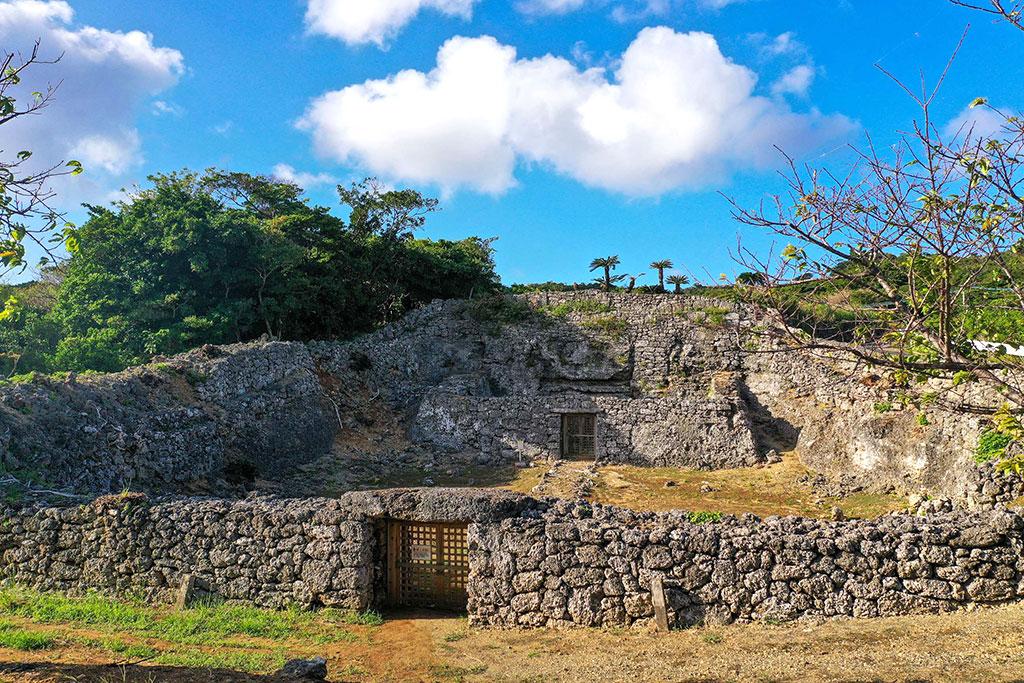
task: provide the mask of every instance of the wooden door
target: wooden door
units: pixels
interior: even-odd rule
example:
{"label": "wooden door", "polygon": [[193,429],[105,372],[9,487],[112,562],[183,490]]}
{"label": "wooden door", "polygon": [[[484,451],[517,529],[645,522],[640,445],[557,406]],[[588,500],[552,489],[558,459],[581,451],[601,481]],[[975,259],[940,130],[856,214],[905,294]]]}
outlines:
{"label": "wooden door", "polygon": [[434,523],[391,521],[388,527],[388,603],[397,607],[417,607],[464,611],[467,606],[466,584],[468,573],[467,525],[459,523]]}
{"label": "wooden door", "polygon": [[562,418],[562,456],[568,459],[594,459],[596,451],[596,414],[564,414]]}

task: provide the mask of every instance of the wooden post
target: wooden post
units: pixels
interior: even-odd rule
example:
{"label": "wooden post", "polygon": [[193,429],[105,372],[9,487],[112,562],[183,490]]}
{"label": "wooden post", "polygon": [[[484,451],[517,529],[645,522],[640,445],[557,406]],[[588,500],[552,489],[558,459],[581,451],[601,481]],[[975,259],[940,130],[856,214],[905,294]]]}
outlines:
{"label": "wooden post", "polygon": [[656,624],[659,631],[668,633],[669,629],[667,614],[667,605],[663,582],[663,578],[661,574],[654,574],[651,580],[651,592]]}

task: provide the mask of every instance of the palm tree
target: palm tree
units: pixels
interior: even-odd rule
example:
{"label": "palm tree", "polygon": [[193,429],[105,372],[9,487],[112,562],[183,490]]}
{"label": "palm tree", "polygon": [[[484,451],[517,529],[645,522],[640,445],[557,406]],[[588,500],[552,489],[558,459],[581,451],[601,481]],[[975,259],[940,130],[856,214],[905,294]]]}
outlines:
{"label": "palm tree", "polygon": [[674,291],[677,295],[682,292],[682,286],[689,284],[689,278],[685,275],[678,274],[674,275],[670,275],[667,280],[670,284],[674,285]]}
{"label": "palm tree", "polygon": [[[627,287],[627,291],[633,291],[635,287],[636,280],[641,277],[645,276],[645,273],[640,273],[636,275],[628,275],[629,280],[629,284]],[[621,277],[627,277],[626,275]]]}
{"label": "palm tree", "polygon": [[665,283],[664,270],[673,268],[673,263],[671,260],[665,259],[663,260],[657,260],[652,262],[649,267],[658,271],[659,287],[660,291],[665,292]]}
{"label": "palm tree", "polygon": [[764,274],[753,272],[743,272],[738,275],[736,279],[736,283],[741,285],[758,286],[767,284],[767,279]]}
{"label": "palm tree", "polygon": [[595,258],[590,265],[590,272],[600,269],[604,270],[603,280],[598,280],[603,283],[606,291],[610,291],[613,282],[622,280],[624,276],[619,276],[614,279],[611,275],[611,271],[615,269],[620,263],[619,257],[617,255],[601,258]]}

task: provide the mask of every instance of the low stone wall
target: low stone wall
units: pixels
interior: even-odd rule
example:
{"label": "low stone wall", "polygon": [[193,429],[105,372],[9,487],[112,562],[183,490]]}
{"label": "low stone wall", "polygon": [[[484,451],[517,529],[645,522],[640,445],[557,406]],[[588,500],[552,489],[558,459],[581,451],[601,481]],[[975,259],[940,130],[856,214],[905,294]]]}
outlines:
{"label": "low stone wall", "polygon": [[201,498],[168,498],[152,500],[141,494],[103,496],[88,505],[34,509],[3,509],[0,518],[0,577],[39,589],[79,593],[93,589],[116,595],[144,595],[155,601],[170,601],[186,576],[192,575],[203,588],[225,599],[245,601],[272,608],[292,604],[363,609],[374,603],[379,557],[373,522],[379,519],[461,522],[491,521],[519,516],[539,502],[506,492],[439,489],[352,492],[337,499],[293,499],[255,498],[236,500]]}
{"label": "low stone wall", "polygon": [[337,502],[321,500],[278,502],[189,499],[152,503],[132,494],[100,498],[89,506],[45,509],[26,514],[6,514],[0,529],[0,545],[4,578],[43,590],[57,590],[75,594],[91,588],[115,595],[144,595],[155,601],[170,601],[184,578],[193,574],[204,588],[227,599],[242,600],[269,607],[328,605],[358,609],[366,608],[371,589],[372,532],[367,522],[354,519],[350,508]]}
{"label": "low stone wall", "polygon": [[920,518],[900,514],[867,521],[826,522],[794,518],[732,518],[719,523],[691,524],[683,514],[639,514],[607,507],[559,503],[538,518],[504,520],[500,525],[472,527],[473,569],[469,611],[471,623],[481,626],[604,626],[645,623],[652,618],[651,581],[656,574],[663,577],[670,624],[678,626],[768,619],[789,620],[804,617],[869,617],[947,611],[970,605],[991,604],[1024,598],[1023,518],[1007,512]]}
{"label": "low stone wall", "polygon": [[220,597],[274,607],[292,604],[360,609],[382,602],[383,546],[378,540],[379,521],[391,519],[468,523],[469,558],[468,611],[471,624],[490,627],[634,625],[652,621],[652,578],[663,578],[670,622],[675,626],[769,619],[891,616],[1005,602],[1024,598],[1024,517],[1005,511],[920,517],[893,515],[866,521],[829,522],[792,518],[727,517],[720,522],[693,524],[685,513],[636,513],[612,507],[543,500],[492,490],[419,489],[352,493],[337,499],[284,500],[146,499],[138,494],[105,497],[85,506],[4,511],[0,529],[0,575],[39,589],[79,593],[91,588],[115,595],[145,595],[154,600],[170,600],[185,576]]}

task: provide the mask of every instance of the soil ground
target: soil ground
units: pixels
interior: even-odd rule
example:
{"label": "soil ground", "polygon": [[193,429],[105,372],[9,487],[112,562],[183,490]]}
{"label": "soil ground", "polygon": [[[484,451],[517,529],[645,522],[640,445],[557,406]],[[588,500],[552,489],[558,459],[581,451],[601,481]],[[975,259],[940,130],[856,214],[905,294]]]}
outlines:
{"label": "soil ground", "polygon": [[[781,625],[743,625],[685,630],[662,634],[644,630],[576,630],[470,631],[465,620],[433,614],[397,615],[374,627],[347,626],[358,638],[328,643],[231,638],[230,649],[268,658],[326,656],[332,681],[495,681],[500,682],[673,681],[1019,681],[1024,673],[1024,605],[939,615]],[[22,622],[27,627],[56,634],[57,642],[51,649],[27,652],[0,648],[0,682],[154,683],[271,681],[280,680],[259,669],[251,673],[160,665],[117,665],[125,659],[83,644],[98,633],[71,626],[45,626]],[[130,632],[116,635],[133,643]],[[162,644],[139,639],[153,648]]]}

